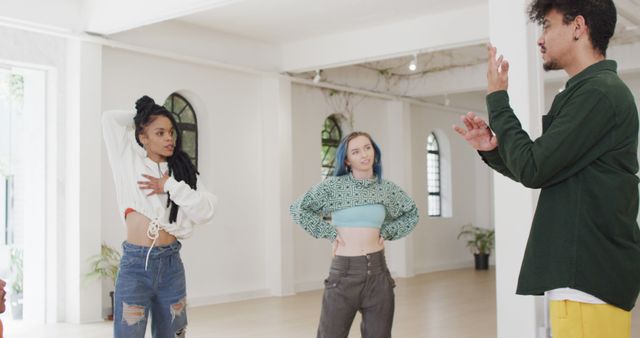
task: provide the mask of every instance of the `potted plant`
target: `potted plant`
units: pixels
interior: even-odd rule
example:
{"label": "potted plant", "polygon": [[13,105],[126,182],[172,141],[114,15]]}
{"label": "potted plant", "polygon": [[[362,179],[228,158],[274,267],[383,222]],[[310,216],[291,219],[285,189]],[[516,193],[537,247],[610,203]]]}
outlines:
{"label": "potted plant", "polygon": [[[90,271],[85,276],[90,279],[101,279],[106,278],[111,280],[114,289],[118,273],[121,255],[118,251],[104,243],[101,246],[101,250],[100,254],[90,257],[89,262],[91,267]],[[108,320],[113,320],[114,298],[114,292],[112,289],[109,293],[111,301],[110,313],[106,316]]]}
{"label": "potted plant", "polygon": [[494,229],[490,229],[477,227],[470,224],[467,224],[462,227],[457,237],[458,239],[463,238],[467,241],[466,245],[474,255],[475,259],[475,266],[476,270],[488,270],[489,266],[489,257],[494,247]]}
{"label": "potted plant", "polygon": [[23,251],[21,248],[13,247],[10,250],[10,270],[13,275],[11,283],[11,289],[12,291],[10,299],[13,319],[22,319],[23,315]]}

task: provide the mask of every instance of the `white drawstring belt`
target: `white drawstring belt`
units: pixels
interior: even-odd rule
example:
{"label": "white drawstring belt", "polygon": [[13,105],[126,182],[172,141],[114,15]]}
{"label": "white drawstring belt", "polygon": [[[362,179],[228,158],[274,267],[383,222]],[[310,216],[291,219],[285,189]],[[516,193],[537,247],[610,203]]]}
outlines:
{"label": "white drawstring belt", "polygon": [[160,225],[157,219],[155,219],[150,222],[148,226],[147,233],[148,238],[153,240],[151,246],[148,251],[146,258],[145,265],[145,271],[147,271],[149,257],[152,250],[159,236]]}

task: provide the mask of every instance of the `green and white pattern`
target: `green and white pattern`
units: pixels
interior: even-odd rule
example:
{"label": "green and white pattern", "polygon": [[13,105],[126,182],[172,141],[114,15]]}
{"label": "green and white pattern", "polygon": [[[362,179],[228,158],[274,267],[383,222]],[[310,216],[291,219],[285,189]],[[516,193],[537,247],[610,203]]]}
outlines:
{"label": "green and white pattern", "polygon": [[386,213],[385,220],[381,227],[381,236],[386,240],[394,240],[404,237],[414,229],[418,221],[418,213],[415,203],[400,187],[389,181],[383,180],[379,184],[376,178],[361,180],[355,179],[351,174],[328,178],[312,188],[290,206],[290,212],[294,222],[301,225],[303,229],[315,238],[324,238],[334,241],[337,235],[336,228],[331,224],[323,220],[323,215],[327,215],[334,211],[346,208],[365,205],[382,204],[385,208]]}

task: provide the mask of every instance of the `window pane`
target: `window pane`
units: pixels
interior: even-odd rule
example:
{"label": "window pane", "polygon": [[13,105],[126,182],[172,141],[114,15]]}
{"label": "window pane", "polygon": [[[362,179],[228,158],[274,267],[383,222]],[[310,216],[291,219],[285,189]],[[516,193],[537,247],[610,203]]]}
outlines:
{"label": "window pane", "polygon": [[172,94],[165,100],[164,107],[172,113],[178,124],[178,128],[181,132],[182,138],[182,149],[188,154],[197,169],[197,160],[198,156],[197,151],[197,121],[194,109],[185,98],[178,94]]}
{"label": "window pane", "polygon": [[188,157],[196,157],[196,133],[191,131],[183,131],[182,134],[182,147],[185,152],[190,156]]}
{"label": "window pane", "polygon": [[440,162],[440,156],[438,143],[434,134],[433,133],[428,136],[426,149],[427,153],[426,159],[427,161],[427,181],[428,203],[428,216],[441,216],[441,197],[440,193],[441,191]]}
{"label": "window pane", "polygon": [[182,120],[182,116],[183,110],[186,106],[186,102],[177,96],[174,96],[173,100],[173,104],[172,111],[173,112],[176,114],[180,115],[181,120]]}
{"label": "window pane", "polygon": [[0,195],[0,237],[0,246],[16,244],[15,233],[22,232],[23,224],[21,217],[24,211],[21,207],[27,200],[14,188],[19,184],[15,181],[23,183],[25,178],[19,169],[25,164],[18,154],[20,147],[20,138],[17,130],[23,120],[22,116],[24,104],[24,76],[0,68]]}
{"label": "window pane", "polygon": [[8,198],[6,189],[8,181],[0,171],[0,245],[4,245],[8,244],[6,240],[6,233],[8,229],[8,213],[7,215],[8,210],[7,206],[8,206],[7,202]]}
{"label": "window pane", "polygon": [[335,157],[337,149],[337,148],[333,147],[325,146],[322,147],[326,149],[323,153],[322,156],[323,156],[322,165],[324,167],[330,168],[334,169]]}
{"label": "window pane", "polygon": [[430,134],[427,141],[427,150],[430,151],[437,151],[439,150],[437,140],[433,134]]}
{"label": "window pane", "polygon": [[321,173],[323,178],[325,178],[333,175],[333,170],[330,168],[323,167],[322,169],[321,167]]}
{"label": "window pane", "polygon": [[337,148],[342,137],[342,133],[335,115],[331,115],[325,119],[321,133],[322,144],[321,151],[321,173],[323,178],[333,175],[335,167],[335,159]]}
{"label": "window pane", "polygon": [[189,123],[194,124],[196,123],[195,119],[195,115],[194,115],[192,110],[188,107],[186,108],[185,108],[183,112],[180,116],[182,124],[183,123]]}
{"label": "window pane", "polygon": [[428,190],[431,193],[440,192],[440,176],[439,159],[439,155],[433,154],[427,154],[427,168]]}
{"label": "window pane", "polygon": [[438,195],[439,196],[430,195],[428,198],[428,206],[429,211],[428,215],[431,216],[440,216],[440,196]]}

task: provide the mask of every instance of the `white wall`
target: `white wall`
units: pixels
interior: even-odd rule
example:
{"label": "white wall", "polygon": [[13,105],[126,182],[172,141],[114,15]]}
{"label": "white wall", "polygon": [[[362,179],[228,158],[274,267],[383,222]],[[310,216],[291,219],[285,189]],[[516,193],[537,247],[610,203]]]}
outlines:
{"label": "white wall", "polygon": [[[194,104],[199,126],[199,169],[202,181],[219,199],[213,224],[197,228],[193,237],[183,241],[182,257],[185,265],[189,300],[191,305],[205,304],[252,296],[266,295],[266,267],[263,258],[266,250],[264,221],[261,216],[263,212],[263,166],[261,153],[263,136],[261,106],[261,77],[179,62],[105,47],[103,58],[103,110],[114,109],[133,109],[135,100],[146,93],[161,104],[167,96],[176,91],[182,94]],[[107,157],[103,155],[103,167],[105,171],[101,181],[103,189],[103,222],[102,237],[108,244],[119,247],[125,236],[122,216],[117,211],[115,195]]]}
{"label": "white wall", "polygon": [[[74,322],[99,320],[99,310],[91,307],[99,298],[99,287],[95,284],[80,284],[87,269],[86,258],[99,251],[99,238],[92,236],[100,226],[95,220],[101,215],[94,213],[96,202],[96,186],[83,178],[92,174],[99,176],[101,172],[91,169],[94,162],[90,159],[101,151],[92,140],[80,143],[83,134],[95,134],[96,124],[86,119],[86,114],[92,114],[100,98],[95,96],[95,91],[100,85],[100,78],[95,76],[95,64],[100,62],[100,49],[93,45],[69,39],[2,26],[0,30],[0,39],[4,48],[0,52],[0,62],[28,69],[43,70],[46,74],[46,101],[43,106],[46,132],[46,250],[43,257],[36,257],[36,263],[29,262],[25,253],[25,266],[32,264],[40,265],[47,277],[39,281],[46,286],[47,296],[45,304],[39,303],[24,306],[46,307],[45,321],[52,322],[63,320]],[[90,236],[82,237],[76,230],[80,229]],[[36,245],[43,245],[27,241],[25,246]],[[80,236],[83,240],[72,240]],[[69,201],[82,201],[77,204]]]}
{"label": "white wall", "polygon": [[[460,123],[458,116],[464,113],[452,113],[413,105],[412,110],[413,157],[413,191],[420,210],[420,224],[414,234],[414,259],[417,273],[467,266],[472,262],[472,256],[461,241],[456,239],[461,226],[465,224],[471,224],[482,227],[493,228],[491,213],[492,206],[489,185],[491,175],[488,168],[473,149],[456,133],[452,130],[451,125]],[[441,138],[440,142],[448,142],[451,150],[449,154],[441,154],[442,157],[450,157],[451,167],[452,217],[427,217],[426,162],[426,145],[428,134],[435,130],[446,137],[446,141]]]}
{"label": "white wall", "polygon": [[[282,53],[279,46],[213,31],[204,28],[179,21],[174,20],[145,26],[109,36],[112,40],[138,46],[175,53],[179,55],[187,55],[238,67],[244,67],[269,71],[275,71],[280,68]],[[185,36],[190,37],[185,40]],[[168,45],[167,41],[172,41]]]}
{"label": "white wall", "polygon": [[[458,122],[458,115],[444,110],[439,111],[411,104],[411,129],[405,131],[411,134],[411,144],[393,148],[387,145],[399,143],[389,139],[387,100],[356,97],[352,100],[357,103],[353,112],[353,130],[368,131],[381,148],[384,172],[404,173],[403,163],[391,163],[385,155],[411,148],[412,173],[410,191],[418,206],[421,220],[412,235],[413,256],[406,259],[413,260],[412,270],[418,273],[468,266],[472,265],[472,257],[462,242],[456,239],[460,226],[467,223],[491,228],[491,199],[488,183],[476,185],[475,181],[490,182],[490,172],[484,165],[478,165],[479,157],[451,129],[451,125]],[[320,182],[320,132],[324,119],[335,112],[327,102],[319,89],[294,84],[292,98],[293,128],[293,189],[295,197],[299,197],[313,185]],[[453,218],[429,218],[426,214],[426,142],[428,133],[435,129],[446,135],[451,146],[453,197]],[[330,262],[330,241],[314,239],[298,226],[294,226],[295,284],[298,291],[321,287],[321,282],[326,276]],[[389,261],[392,272],[402,268]],[[477,195],[483,197],[476,202]]]}
{"label": "white wall", "polygon": [[[320,166],[321,130],[325,118],[336,112],[326,102],[321,92],[314,88],[298,85],[292,85],[292,120],[293,156],[292,187],[294,199],[299,197],[312,186],[320,182],[321,178]],[[320,288],[328,270],[331,258],[330,244],[328,240],[318,240],[308,235],[300,226],[294,225],[294,275],[296,291]],[[359,117],[353,120],[360,121]],[[360,107],[356,108],[360,111]]]}
{"label": "white wall", "polygon": [[[58,114],[62,115],[65,110],[65,88],[61,85],[66,77],[66,40],[4,27],[0,27],[0,40],[3,46],[0,50],[0,63],[31,68],[45,69],[47,72],[48,90],[54,89],[58,92],[47,92],[47,116],[53,118],[47,122],[47,131],[64,130],[64,119],[54,119]],[[54,193],[53,198],[59,206],[65,206],[65,196],[62,187],[66,181],[64,173],[64,161],[58,161],[56,156],[64,156],[64,142],[60,139],[48,139],[47,151],[49,156],[53,155],[54,160],[47,163],[48,170],[55,176],[48,176],[47,187]],[[64,306],[63,300],[66,293],[63,274],[55,272],[47,287],[47,291],[55,296],[47,298],[47,321],[55,321],[63,318]],[[61,262],[53,271],[64,269],[62,244],[47,242],[47,263]],[[59,213],[51,219],[48,218],[47,235],[53,237],[59,236],[63,237],[64,228],[58,224],[64,224],[64,213]],[[39,257],[36,264],[41,264],[43,258]],[[32,263],[25,260],[25,266]],[[25,303],[25,307],[31,305]]]}

